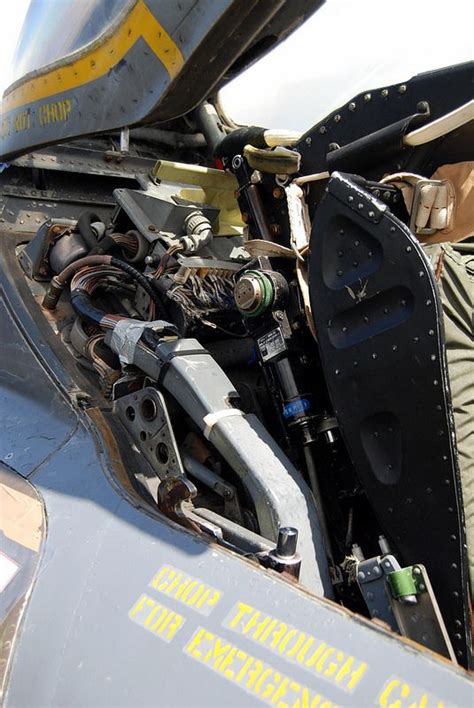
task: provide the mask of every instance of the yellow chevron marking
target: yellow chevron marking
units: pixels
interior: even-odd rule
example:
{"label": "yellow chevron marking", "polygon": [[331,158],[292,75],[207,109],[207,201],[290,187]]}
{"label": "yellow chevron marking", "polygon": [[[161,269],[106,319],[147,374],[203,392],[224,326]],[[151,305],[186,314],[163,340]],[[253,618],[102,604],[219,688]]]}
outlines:
{"label": "yellow chevron marking", "polygon": [[172,79],[178,74],[184,63],[183,55],[171,37],[153,15],[143,0],[139,0],[118,27],[105,41],[98,38],[88,50],[81,52],[81,56],[74,60],[74,54],[65,65],[35,76],[14,88],[4,96],[2,106],[3,113],[32,102],[40,100],[83,85],[105,75],[120,62],[138,39],[142,37],[156,56],[160,59]]}

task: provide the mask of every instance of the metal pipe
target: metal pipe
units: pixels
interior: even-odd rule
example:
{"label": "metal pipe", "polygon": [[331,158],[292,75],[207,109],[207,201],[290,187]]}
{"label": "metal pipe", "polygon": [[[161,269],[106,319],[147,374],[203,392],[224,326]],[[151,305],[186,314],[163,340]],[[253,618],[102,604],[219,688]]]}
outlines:
{"label": "metal pipe", "polygon": [[316,468],[312,451],[310,446],[303,446],[304,454],[311,490],[312,491],[322,534],[323,534],[326,551],[330,564],[334,566],[334,561],[331,542],[324,509],[322,501],[322,497]]}
{"label": "metal pipe", "polygon": [[226,482],[221,477],[190,455],[186,453],[181,455],[184,468],[188,473],[190,475],[212,490],[219,494],[219,486],[223,490],[226,486]]}
{"label": "metal pipe", "polygon": [[222,529],[224,539],[246,553],[268,553],[274,549],[274,544],[263,537],[245,528],[226,518],[221,516],[209,509],[205,508],[195,508],[195,514],[218,526]]}
{"label": "metal pipe", "polygon": [[227,135],[221,125],[219,117],[213,105],[208,102],[203,102],[195,109],[195,115],[199,125],[206,139],[207,144],[211,152],[214,153],[216,147]]}

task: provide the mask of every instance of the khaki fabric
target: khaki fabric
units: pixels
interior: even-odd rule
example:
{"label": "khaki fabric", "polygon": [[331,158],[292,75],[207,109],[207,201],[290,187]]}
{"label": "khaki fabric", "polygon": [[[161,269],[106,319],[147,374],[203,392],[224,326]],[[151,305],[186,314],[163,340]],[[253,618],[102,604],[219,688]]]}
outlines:
{"label": "khaki fabric", "polygon": [[[385,176],[381,181],[395,185],[401,190],[409,214],[415,209],[413,230],[421,243],[452,243],[461,241],[471,236],[474,231],[474,161],[467,161],[440,166],[431,177],[437,184],[421,184],[427,180],[420,175],[402,172]],[[437,229],[436,233],[425,235],[418,233],[425,228]],[[414,208],[413,204],[416,186],[421,188]]]}
{"label": "khaki fabric", "polygon": [[[448,240],[452,243],[461,241],[471,236],[474,232],[474,161],[445,165],[438,168],[430,179],[437,180],[446,180],[451,183],[454,189],[455,197],[453,221],[453,227],[447,232],[442,232],[426,237],[426,242],[430,243],[441,242]],[[447,237],[445,233],[450,233]]]}
{"label": "khaki fabric", "polygon": [[425,252],[432,264],[438,284],[443,307],[448,369],[454,416],[465,520],[471,588],[471,597],[474,603],[474,243],[452,244],[442,244],[425,246]]}

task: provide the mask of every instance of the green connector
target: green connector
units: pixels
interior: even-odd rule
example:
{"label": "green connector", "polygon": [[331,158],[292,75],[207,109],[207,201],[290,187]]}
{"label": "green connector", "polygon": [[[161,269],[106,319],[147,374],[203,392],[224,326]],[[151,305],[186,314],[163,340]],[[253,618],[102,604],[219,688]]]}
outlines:
{"label": "green connector", "polygon": [[399,597],[411,596],[419,594],[419,588],[417,587],[416,578],[413,572],[415,566],[409,566],[388,574],[387,578],[391,591],[393,597],[398,599]]}

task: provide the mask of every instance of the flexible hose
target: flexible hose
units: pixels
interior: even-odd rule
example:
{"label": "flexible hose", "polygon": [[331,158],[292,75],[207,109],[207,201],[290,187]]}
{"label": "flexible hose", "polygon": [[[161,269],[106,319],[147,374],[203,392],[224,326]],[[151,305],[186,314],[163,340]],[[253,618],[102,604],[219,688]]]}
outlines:
{"label": "flexible hose", "polygon": [[107,265],[111,265],[112,256],[106,255],[91,255],[77,260],[69,265],[55,277],[58,284],[64,286],[73,275],[76,272],[86,266]]}
{"label": "flexible hose", "polygon": [[74,310],[81,318],[87,322],[101,326],[103,326],[103,320],[105,316],[105,313],[92,305],[88,294],[81,290],[71,291],[71,304]]}
{"label": "flexible hose", "polygon": [[[43,306],[47,309],[54,310],[64,287],[68,281],[77,271],[86,266],[107,265],[112,265],[126,273],[145,290],[150,297],[156,308],[156,314],[159,319],[167,319],[168,315],[156,291],[154,290],[149,281],[142,273],[129,264],[118,258],[106,255],[91,255],[78,260],[72,263],[51,280],[50,287],[43,300]],[[89,321],[98,323],[93,316]],[[74,290],[71,294],[71,302],[73,294]]]}
{"label": "flexible hose", "polygon": [[156,309],[156,316],[160,319],[167,319],[168,315],[157,292],[153,288],[149,281],[143,274],[128,263],[121,260],[115,257],[111,257],[111,265],[121,269],[123,271],[129,275],[146,291],[155,305]]}
{"label": "flexible hose", "polygon": [[98,215],[91,211],[87,211],[82,213],[77,223],[77,228],[87,246],[90,250],[94,249],[98,243],[97,235],[90,225],[93,223],[102,221]]}

